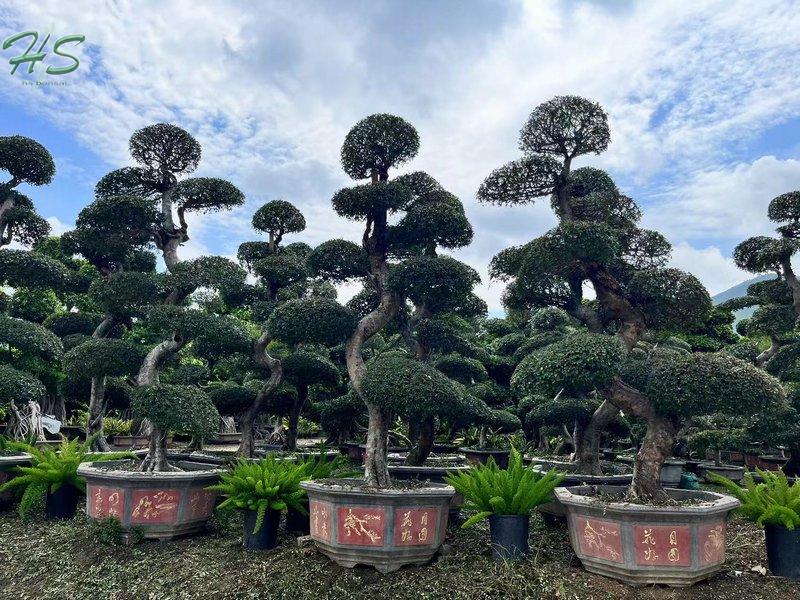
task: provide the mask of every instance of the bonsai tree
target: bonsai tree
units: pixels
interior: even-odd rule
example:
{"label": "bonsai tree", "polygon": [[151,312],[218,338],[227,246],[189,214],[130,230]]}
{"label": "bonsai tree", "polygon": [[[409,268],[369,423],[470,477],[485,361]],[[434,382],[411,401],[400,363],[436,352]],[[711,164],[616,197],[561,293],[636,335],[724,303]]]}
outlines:
{"label": "bonsai tree", "polygon": [[[390,170],[412,159],[419,149],[419,137],[414,127],[400,117],[377,113],[358,122],[345,137],[341,155],[343,170],[354,180],[368,182],[338,191],[332,199],[333,208],[341,217],[364,224],[360,245],[343,240],[330,241],[319,247],[308,257],[314,275],[329,281],[363,280],[365,289],[350,305],[358,309],[360,318],[345,346],[345,360],[351,387],[366,403],[369,421],[366,444],[365,481],[369,486],[384,487],[389,485],[387,458],[388,431],[391,413],[410,414],[419,411],[430,424],[431,410],[422,400],[432,398],[426,394],[417,402],[401,408],[402,400],[411,400],[412,396],[402,389],[394,390],[394,400],[382,400],[364,383],[369,370],[364,353],[365,342],[396,320],[408,299],[415,307],[406,324],[404,335],[417,360],[394,356],[386,359],[376,358],[374,368],[393,372],[398,385],[424,385],[403,377],[413,373],[431,373],[425,385],[437,386],[454,385],[443,376],[417,359],[424,358],[426,342],[435,336],[429,335],[443,321],[431,318],[437,310],[451,311],[470,303],[469,293],[477,278],[474,271],[452,259],[438,256],[436,247],[455,248],[468,243],[472,233],[459,202],[426,173],[411,173],[390,179]],[[458,294],[453,305],[449,305],[448,290]],[[390,226],[390,217],[397,220]]]}
{"label": "bonsai tree", "polygon": [[[271,372],[271,381],[279,371],[281,381],[284,376],[294,390],[293,398],[282,393],[272,400],[270,396],[281,389],[276,385],[269,395],[264,395],[265,409],[268,404],[274,412],[281,413],[288,407],[289,426],[285,446],[291,449],[296,448],[297,428],[300,414],[309,397],[309,388],[314,385],[339,386],[340,378],[338,368],[326,355],[327,349],[345,341],[355,328],[357,318],[350,309],[329,298],[319,297],[291,299],[279,305],[268,318],[262,338],[263,348],[273,341],[286,345],[290,351],[283,359],[271,358],[277,365]],[[287,407],[286,402],[290,397],[292,402]],[[258,396],[265,394],[263,388]],[[272,385],[270,380],[265,388]]]}
{"label": "bonsai tree", "polygon": [[735,450],[742,447],[745,433],[743,429],[705,429],[692,434],[687,439],[690,449],[698,454],[702,460],[706,458],[709,451],[713,453],[715,466],[722,466],[722,452],[725,450]]}
{"label": "bonsai tree", "polygon": [[[26,411],[29,407],[38,412],[50,398],[57,395],[59,382],[63,374],[61,367],[63,348],[61,340],[48,329],[35,322],[15,318],[0,312],[0,361],[6,366],[5,373],[8,379],[4,384],[5,394],[0,402],[11,409],[11,431],[23,437],[30,433],[43,434],[27,430],[32,426],[20,412],[19,402]],[[44,290],[68,287],[71,273],[61,263],[37,252],[5,249],[0,251],[0,282],[15,289]],[[34,409],[31,401],[37,405]]]}
{"label": "bonsai tree", "polygon": [[103,419],[110,399],[106,392],[107,377],[126,377],[136,374],[146,353],[146,348],[126,340],[90,337],[67,352],[64,357],[65,368],[68,372],[91,378],[90,400],[86,427],[87,439],[92,440],[91,448],[98,451],[110,451],[111,447],[106,440],[103,431]]}
{"label": "bonsai tree", "polygon": [[790,291],[791,304],[800,315],[800,283],[792,267],[791,258],[797,250],[796,240],[800,239],[800,190],[779,195],[770,202],[767,213],[769,219],[778,225],[777,230],[779,237],[758,236],[750,238],[740,243],[734,250],[734,259],[737,265],[744,270],[754,273],[774,272],[779,280],[783,281]]}
{"label": "bonsai tree", "polygon": [[[536,107],[520,133],[520,148],[525,156],[493,171],[477,191],[480,201],[504,205],[526,204],[548,196],[559,226],[523,246],[503,250],[491,261],[491,277],[509,282],[503,299],[507,307],[520,311],[549,306],[563,309],[593,333],[615,331],[623,352],[631,351],[648,328],[680,331],[703,323],[712,305],[707,291],[694,276],[666,266],[670,250],[669,242],[657,232],[638,227],[642,212],[633,200],[621,193],[608,174],[593,167],[572,168],[573,161],[582,155],[602,153],[608,146],[610,135],[606,114],[598,104],[576,96],[559,96]],[[599,405],[587,427],[590,437],[597,438],[622,408],[630,413],[634,408],[620,398],[607,398]],[[597,441],[593,439],[578,458],[583,470],[600,475]],[[585,284],[593,288],[597,299],[591,303],[582,296]]]}
{"label": "bonsai tree", "polygon": [[0,183],[0,246],[5,246],[16,240],[27,245],[31,245],[47,236],[50,230],[49,224],[36,211],[31,199],[14,189],[22,183],[34,186],[46,185],[50,183],[55,173],[55,165],[51,154],[39,143],[32,139],[21,136],[0,136],[0,171],[6,171],[11,178]]}
{"label": "bonsai tree", "polygon": [[[253,216],[252,223],[254,229],[268,234],[268,241],[254,241],[241,244],[238,251],[239,262],[252,274],[259,278],[260,284],[245,290],[238,302],[249,307],[254,320],[261,323],[262,333],[253,345],[252,354],[255,364],[268,374],[261,388],[248,409],[244,412],[240,421],[242,436],[239,454],[246,457],[253,457],[255,448],[254,431],[256,420],[269,405],[271,396],[275,394],[283,382],[284,373],[281,358],[267,348],[273,340],[264,329],[265,322],[279,302],[279,293],[288,288],[287,300],[302,294],[292,294],[291,286],[304,283],[307,277],[305,262],[305,247],[281,246],[284,235],[305,230],[305,220],[301,212],[289,202],[282,200],[273,200],[260,207]],[[278,408],[282,403],[276,399],[272,408]],[[297,409],[297,419],[302,409],[301,404]],[[283,415],[282,406],[278,412]]]}
{"label": "bonsai tree", "polygon": [[286,434],[286,448],[290,450],[296,450],[299,417],[308,400],[310,386],[326,386],[336,388],[341,384],[341,378],[337,366],[326,356],[327,352],[314,348],[301,348],[283,359],[283,369],[286,380],[292,384],[297,391],[297,397],[288,414],[288,426]]}
{"label": "bonsai tree", "polygon": [[769,407],[780,408],[786,404],[784,392],[778,381],[754,366],[724,353],[690,353],[656,348],[647,353],[643,351],[627,353],[614,336],[577,332],[550,346],[535,375],[529,379],[546,389],[563,388],[567,394],[582,394],[591,389],[599,390],[603,397],[611,400],[627,414],[646,422],[647,430],[635,462],[631,496],[645,500],[656,500],[664,496],[660,481],[661,465],[671,452],[677,427],[686,418],[711,412],[733,415],[753,415]]}
{"label": "bonsai tree", "polygon": [[153,238],[169,270],[179,263],[178,248],[189,239],[186,212],[206,213],[230,209],[243,204],[244,196],[236,187],[224,180],[204,177],[179,181],[177,177],[194,172],[201,158],[201,146],[192,135],[175,125],[160,123],[137,130],[130,138],[129,147],[131,155],[138,166],[122,168],[111,172],[102,178],[96,186],[96,195],[100,198],[105,198],[129,195],[155,199],[160,205],[160,225]]}
{"label": "bonsai tree", "polygon": [[154,384],[137,389],[132,406],[133,413],[140,417],[148,419],[152,426],[149,451],[139,469],[143,471],[173,471],[181,469],[168,464],[166,453],[166,440],[168,429],[188,433],[198,438],[208,437],[218,431],[220,415],[207,395],[201,389],[191,386],[183,386],[167,384]]}

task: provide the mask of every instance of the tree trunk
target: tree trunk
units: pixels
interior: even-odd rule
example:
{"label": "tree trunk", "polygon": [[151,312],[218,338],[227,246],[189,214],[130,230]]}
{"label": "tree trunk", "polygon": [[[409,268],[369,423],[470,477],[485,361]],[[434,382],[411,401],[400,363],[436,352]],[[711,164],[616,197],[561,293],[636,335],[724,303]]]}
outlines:
{"label": "tree trunk", "polygon": [[675,429],[673,425],[668,419],[658,416],[654,416],[648,419],[646,433],[640,449],[635,459],[633,479],[631,493],[636,498],[648,501],[660,501],[668,497],[661,484],[661,470],[664,462],[670,455],[674,444],[675,434]]}
{"label": "tree trunk", "polygon": [[160,370],[165,360],[170,356],[176,353],[185,345],[185,341],[175,338],[161,342],[151,349],[144,360],[136,379],[137,386],[147,386],[157,384]]}
{"label": "tree trunk", "polygon": [[604,400],[592,416],[589,424],[584,427],[576,437],[576,447],[575,451],[577,464],[576,469],[577,473],[589,475],[603,475],[600,463],[599,446],[602,433],[605,429],[619,414],[619,409],[607,400]]}
{"label": "tree trunk", "polygon": [[486,431],[487,429],[485,425],[481,425],[478,429],[478,449],[482,450],[486,449],[487,441]]}
{"label": "tree trunk", "polygon": [[105,411],[105,399],[106,377],[93,377],[91,381],[91,389],[87,423],[85,432],[87,440],[96,436],[91,445],[91,451],[110,451],[111,447],[106,440],[103,430],[103,419]]}
{"label": "tree trunk", "polygon": [[619,324],[617,335],[627,350],[631,350],[641,338],[646,329],[646,323],[643,314],[631,305],[618,281],[612,275],[601,268],[594,268],[589,272],[588,276],[595,290],[600,306],[612,313]]}
{"label": "tree trunk", "polygon": [[422,466],[430,454],[434,444],[434,428],[435,424],[434,419],[431,417],[421,422],[419,428],[419,433],[415,445],[409,453],[404,464],[410,466]]}
{"label": "tree trunk", "polygon": [[308,395],[308,386],[302,385],[298,385],[298,399],[293,405],[288,416],[288,426],[286,432],[286,437],[285,446],[287,450],[295,450],[297,446],[298,428],[299,419],[302,411],[306,403]]}
{"label": "tree trunk", "polygon": [[150,437],[150,448],[148,454],[141,464],[139,470],[146,472],[156,472],[179,471],[180,469],[169,465],[167,461],[167,431],[157,426],[153,425]]}
{"label": "tree trunk", "polygon": [[390,482],[388,467],[388,434],[387,417],[381,409],[371,404],[367,404],[369,416],[365,457],[365,481],[368,486],[379,488],[389,487]]}
{"label": "tree trunk", "polygon": [[265,331],[254,344],[253,351],[253,358],[255,362],[270,371],[270,377],[259,392],[253,404],[241,418],[242,441],[237,454],[250,459],[254,456],[254,426],[256,419],[262,411],[266,401],[279,386],[283,378],[283,371],[282,362],[270,356],[266,349],[271,340]]}
{"label": "tree trunk", "polygon": [[642,392],[628,385],[616,377],[605,393],[608,400],[628,415],[642,419],[647,423],[647,430],[635,460],[633,478],[630,493],[635,498],[652,501],[662,500],[667,497],[661,485],[660,475],[663,462],[671,453],[675,436],[675,428],[669,420],[657,414],[653,405]]}
{"label": "tree trunk", "polygon": [[765,350],[759,354],[756,358],[755,363],[757,366],[761,367],[770,359],[777,353],[781,346],[781,342],[778,338],[774,336],[770,336],[771,343],[770,347]]}
{"label": "tree trunk", "polygon": [[791,258],[787,257],[782,260],[781,263],[784,279],[792,293],[793,301],[793,306],[796,314],[800,317],[800,282],[794,272],[791,263]]}

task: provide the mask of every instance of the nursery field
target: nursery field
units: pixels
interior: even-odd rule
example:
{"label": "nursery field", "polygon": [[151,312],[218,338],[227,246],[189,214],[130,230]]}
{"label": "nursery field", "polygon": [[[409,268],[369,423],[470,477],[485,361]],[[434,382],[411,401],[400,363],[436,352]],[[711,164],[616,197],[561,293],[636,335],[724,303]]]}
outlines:
{"label": "nursery field", "polygon": [[98,540],[97,529],[81,513],[70,522],[23,522],[13,512],[0,515],[0,599],[112,598],[118,600],[149,598],[167,599],[224,598],[440,598],[444,599],[553,598],[600,599],[632,598],[663,599],[786,599],[800,597],[800,584],[758,573],[752,569],[766,564],[762,528],[734,517],[731,523],[725,570],[708,581],[682,590],[659,587],[630,588],[619,582],[585,572],[571,551],[565,527],[547,528],[537,514],[531,519],[531,558],[521,563],[498,563],[491,560],[486,523],[468,531],[452,530],[442,555],[429,567],[407,568],[386,576],[368,568],[345,569],[336,565],[309,547],[299,547],[295,538],[282,532],[279,547],[272,551],[246,553],[241,547],[239,514],[217,512],[207,535],[171,542],[147,542],[132,546],[119,546]]}

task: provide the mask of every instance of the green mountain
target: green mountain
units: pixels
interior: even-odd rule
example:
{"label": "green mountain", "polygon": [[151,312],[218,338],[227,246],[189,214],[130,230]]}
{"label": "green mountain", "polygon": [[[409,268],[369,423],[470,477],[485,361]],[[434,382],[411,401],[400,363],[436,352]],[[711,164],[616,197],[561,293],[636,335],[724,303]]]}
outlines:
{"label": "green mountain", "polygon": [[[756,277],[738,284],[728,289],[713,296],[712,300],[715,305],[720,304],[730,299],[745,296],[747,292],[747,288],[754,283],[770,279],[774,279],[774,275],[760,275]],[[737,320],[751,316],[756,307],[748,307],[734,312]]]}

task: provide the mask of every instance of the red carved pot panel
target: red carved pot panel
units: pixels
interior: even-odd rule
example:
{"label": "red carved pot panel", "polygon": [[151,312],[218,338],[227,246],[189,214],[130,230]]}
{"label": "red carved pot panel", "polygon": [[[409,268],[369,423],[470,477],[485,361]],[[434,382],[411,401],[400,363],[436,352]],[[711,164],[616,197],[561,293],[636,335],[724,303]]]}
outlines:
{"label": "red carved pot panel", "polygon": [[725,523],[714,523],[699,526],[698,531],[700,558],[700,564],[704,566],[707,565],[720,563],[724,561],[725,552],[726,527]]}
{"label": "red carved pot panel", "polygon": [[692,550],[690,529],[689,525],[674,526],[637,525],[633,527],[634,537],[635,563],[641,565],[689,566],[691,562],[691,554]]}
{"label": "red carved pot panel", "polygon": [[310,531],[311,536],[316,539],[320,539],[326,541],[330,541],[332,526],[331,522],[332,518],[332,509],[330,504],[326,502],[315,501],[311,501],[309,505]]}
{"label": "red carved pot panel", "polygon": [[138,524],[170,524],[175,523],[180,499],[180,490],[164,490],[134,490],[132,494],[132,502],[131,523]]}
{"label": "red carved pot panel", "polygon": [[395,512],[394,535],[394,546],[432,545],[436,540],[439,512],[436,508],[414,509],[406,509],[399,506]]}
{"label": "red carved pot panel", "polygon": [[623,562],[622,538],[619,523],[579,516],[575,519],[576,531],[579,541],[581,552],[585,555],[619,563]]}
{"label": "red carved pot panel", "polygon": [[212,514],[216,498],[216,492],[200,489],[195,489],[188,492],[188,501],[189,503],[186,515],[186,520],[190,521],[209,518]]}
{"label": "red carved pot panel", "polygon": [[89,513],[91,517],[99,519],[109,517],[114,517],[118,519],[122,519],[124,512],[124,490],[115,488],[95,486],[88,487]]}
{"label": "red carved pot panel", "polygon": [[337,535],[337,541],[342,544],[364,546],[384,546],[385,542],[386,510],[382,508],[372,508],[351,506],[337,507],[338,526]]}

